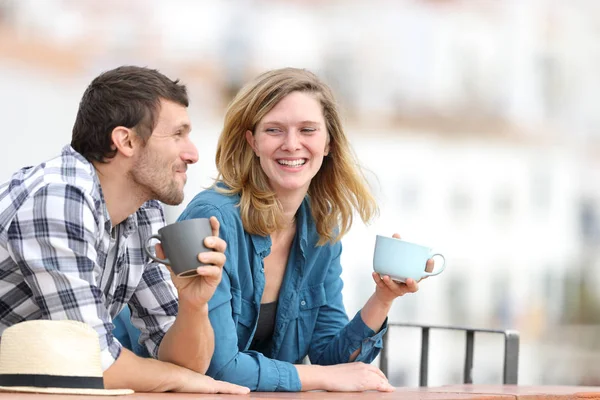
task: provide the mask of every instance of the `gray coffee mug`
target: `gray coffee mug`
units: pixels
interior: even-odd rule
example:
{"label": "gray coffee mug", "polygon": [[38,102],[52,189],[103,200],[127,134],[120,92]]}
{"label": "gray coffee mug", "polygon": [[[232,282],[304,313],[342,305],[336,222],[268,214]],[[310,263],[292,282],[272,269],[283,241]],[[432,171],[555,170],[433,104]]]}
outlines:
{"label": "gray coffee mug", "polygon": [[[214,251],[204,246],[204,239],[209,236],[212,236],[212,229],[208,218],[196,218],[182,221],[170,224],[158,230],[158,233],[151,236],[145,242],[144,250],[149,257],[156,261],[170,266],[175,274],[180,277],[192,277],[197,276],[196,268],[200,266],[207,265],[198,260],[198,253]],[[163,248],[165,254],[168,258],[162,259],[153,255],[149,249],[149,243],[151,239],[155,239],[159,240]]]}

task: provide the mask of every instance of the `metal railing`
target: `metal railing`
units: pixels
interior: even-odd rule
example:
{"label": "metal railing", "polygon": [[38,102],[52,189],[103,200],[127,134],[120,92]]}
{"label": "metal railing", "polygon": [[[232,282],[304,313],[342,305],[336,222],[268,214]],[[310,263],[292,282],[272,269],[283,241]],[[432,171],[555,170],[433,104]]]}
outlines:
{"label": "metal railing", "polygon": [[421,329],[421,347],[419,379],[419,386],[426,387],[428,380],[428,364],[429,348],[430,330],[434,329],[441,330],[445,330],[464,331],[466,335],[466,345],[464,369],[463,377],[464,377],[463,383],[468,384],[473,383],[472,376],[474,349],[475,337],[475,333],[482,333],[503,334],[505,344],[504,355],[503,378],[503,384],[518,384],[519,333],[517,331],[467,328],[463,327],[425,325],[414,324],[394,323],[388,323],[388,330],[383,337],[383,347],[380,357],[380,368],[387,377],[389,358],[388,354],[389,348],[388,344],[389,340],[390,328],[396,327],[411,328],[417,328]]}

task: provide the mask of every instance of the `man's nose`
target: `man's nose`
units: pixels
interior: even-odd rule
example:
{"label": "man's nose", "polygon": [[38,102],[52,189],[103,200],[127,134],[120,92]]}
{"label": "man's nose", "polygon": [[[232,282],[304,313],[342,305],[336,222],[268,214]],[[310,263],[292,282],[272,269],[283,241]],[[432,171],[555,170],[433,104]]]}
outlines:
{"label": "man's nose", "polygon": [[195,145],[188,138],[188,142],[182,154],[182,159],[188,164],[193,164],[197,162],[199,157],[197,149]]}

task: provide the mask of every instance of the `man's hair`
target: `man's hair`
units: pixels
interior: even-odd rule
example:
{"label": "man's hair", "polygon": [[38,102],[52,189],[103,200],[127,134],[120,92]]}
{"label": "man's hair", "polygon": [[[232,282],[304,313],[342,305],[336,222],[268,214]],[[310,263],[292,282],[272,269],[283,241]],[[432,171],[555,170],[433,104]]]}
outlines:
{"label": "man's hair", "polygon": [[353,224],[353,210],[357,211],[363,221],[367,222],[378,213],[378,208],[361,171],[343,129],[335,100],[330,88],[315,75],[307,70],[294,68],[283,68],[263,73],[240,90],[227,109],[223,129],[217,145],[216,163],[219,175],[215,181],[224,183],[226,187],[215,185],[218,191],[228,194],[239,194],[241,198],[239,206],[244,229],[251,234],[268,235],[284,226],[282,207],[269,183],[268,178],[260,166],[260,162],[245,138],[246,131],[254,132],[261,119],[286,96],[297,91],[314,96],[321,106],[329,139],[329,155],[324,158],[322,166],[311,182],[308,191],[312,213],[320,238],[319,245],[340,240]]}
{"label": "man's hair", "polygon": [[179,84],[179,80],[172,80],[156,70],[143,67],[131,66],[122,66],[115,69],[104,72],[93,80],[88,87],[82,97],[73,129],[71,145],[74,149],[90,161],[105,162],[116,155],[116,150],[113,146],[111,134],[116,127],[121,126],[132,129],[145,141],[150,137],[155,126],[160,110],[160,103],[161,99],[172,101],[188,108],[189,102],[185,85]]}

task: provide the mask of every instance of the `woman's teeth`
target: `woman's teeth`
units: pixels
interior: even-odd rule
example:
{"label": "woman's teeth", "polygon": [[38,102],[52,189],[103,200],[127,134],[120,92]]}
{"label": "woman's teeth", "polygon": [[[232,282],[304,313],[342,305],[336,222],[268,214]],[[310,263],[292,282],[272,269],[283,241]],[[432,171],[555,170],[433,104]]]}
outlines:
{"label": "woman's teeth", "polygon": [[300,159],[298,160],[277,160],[277,162],[281,165],[297,167],[298,166],[304,165],[306,161],[305,159]]}

